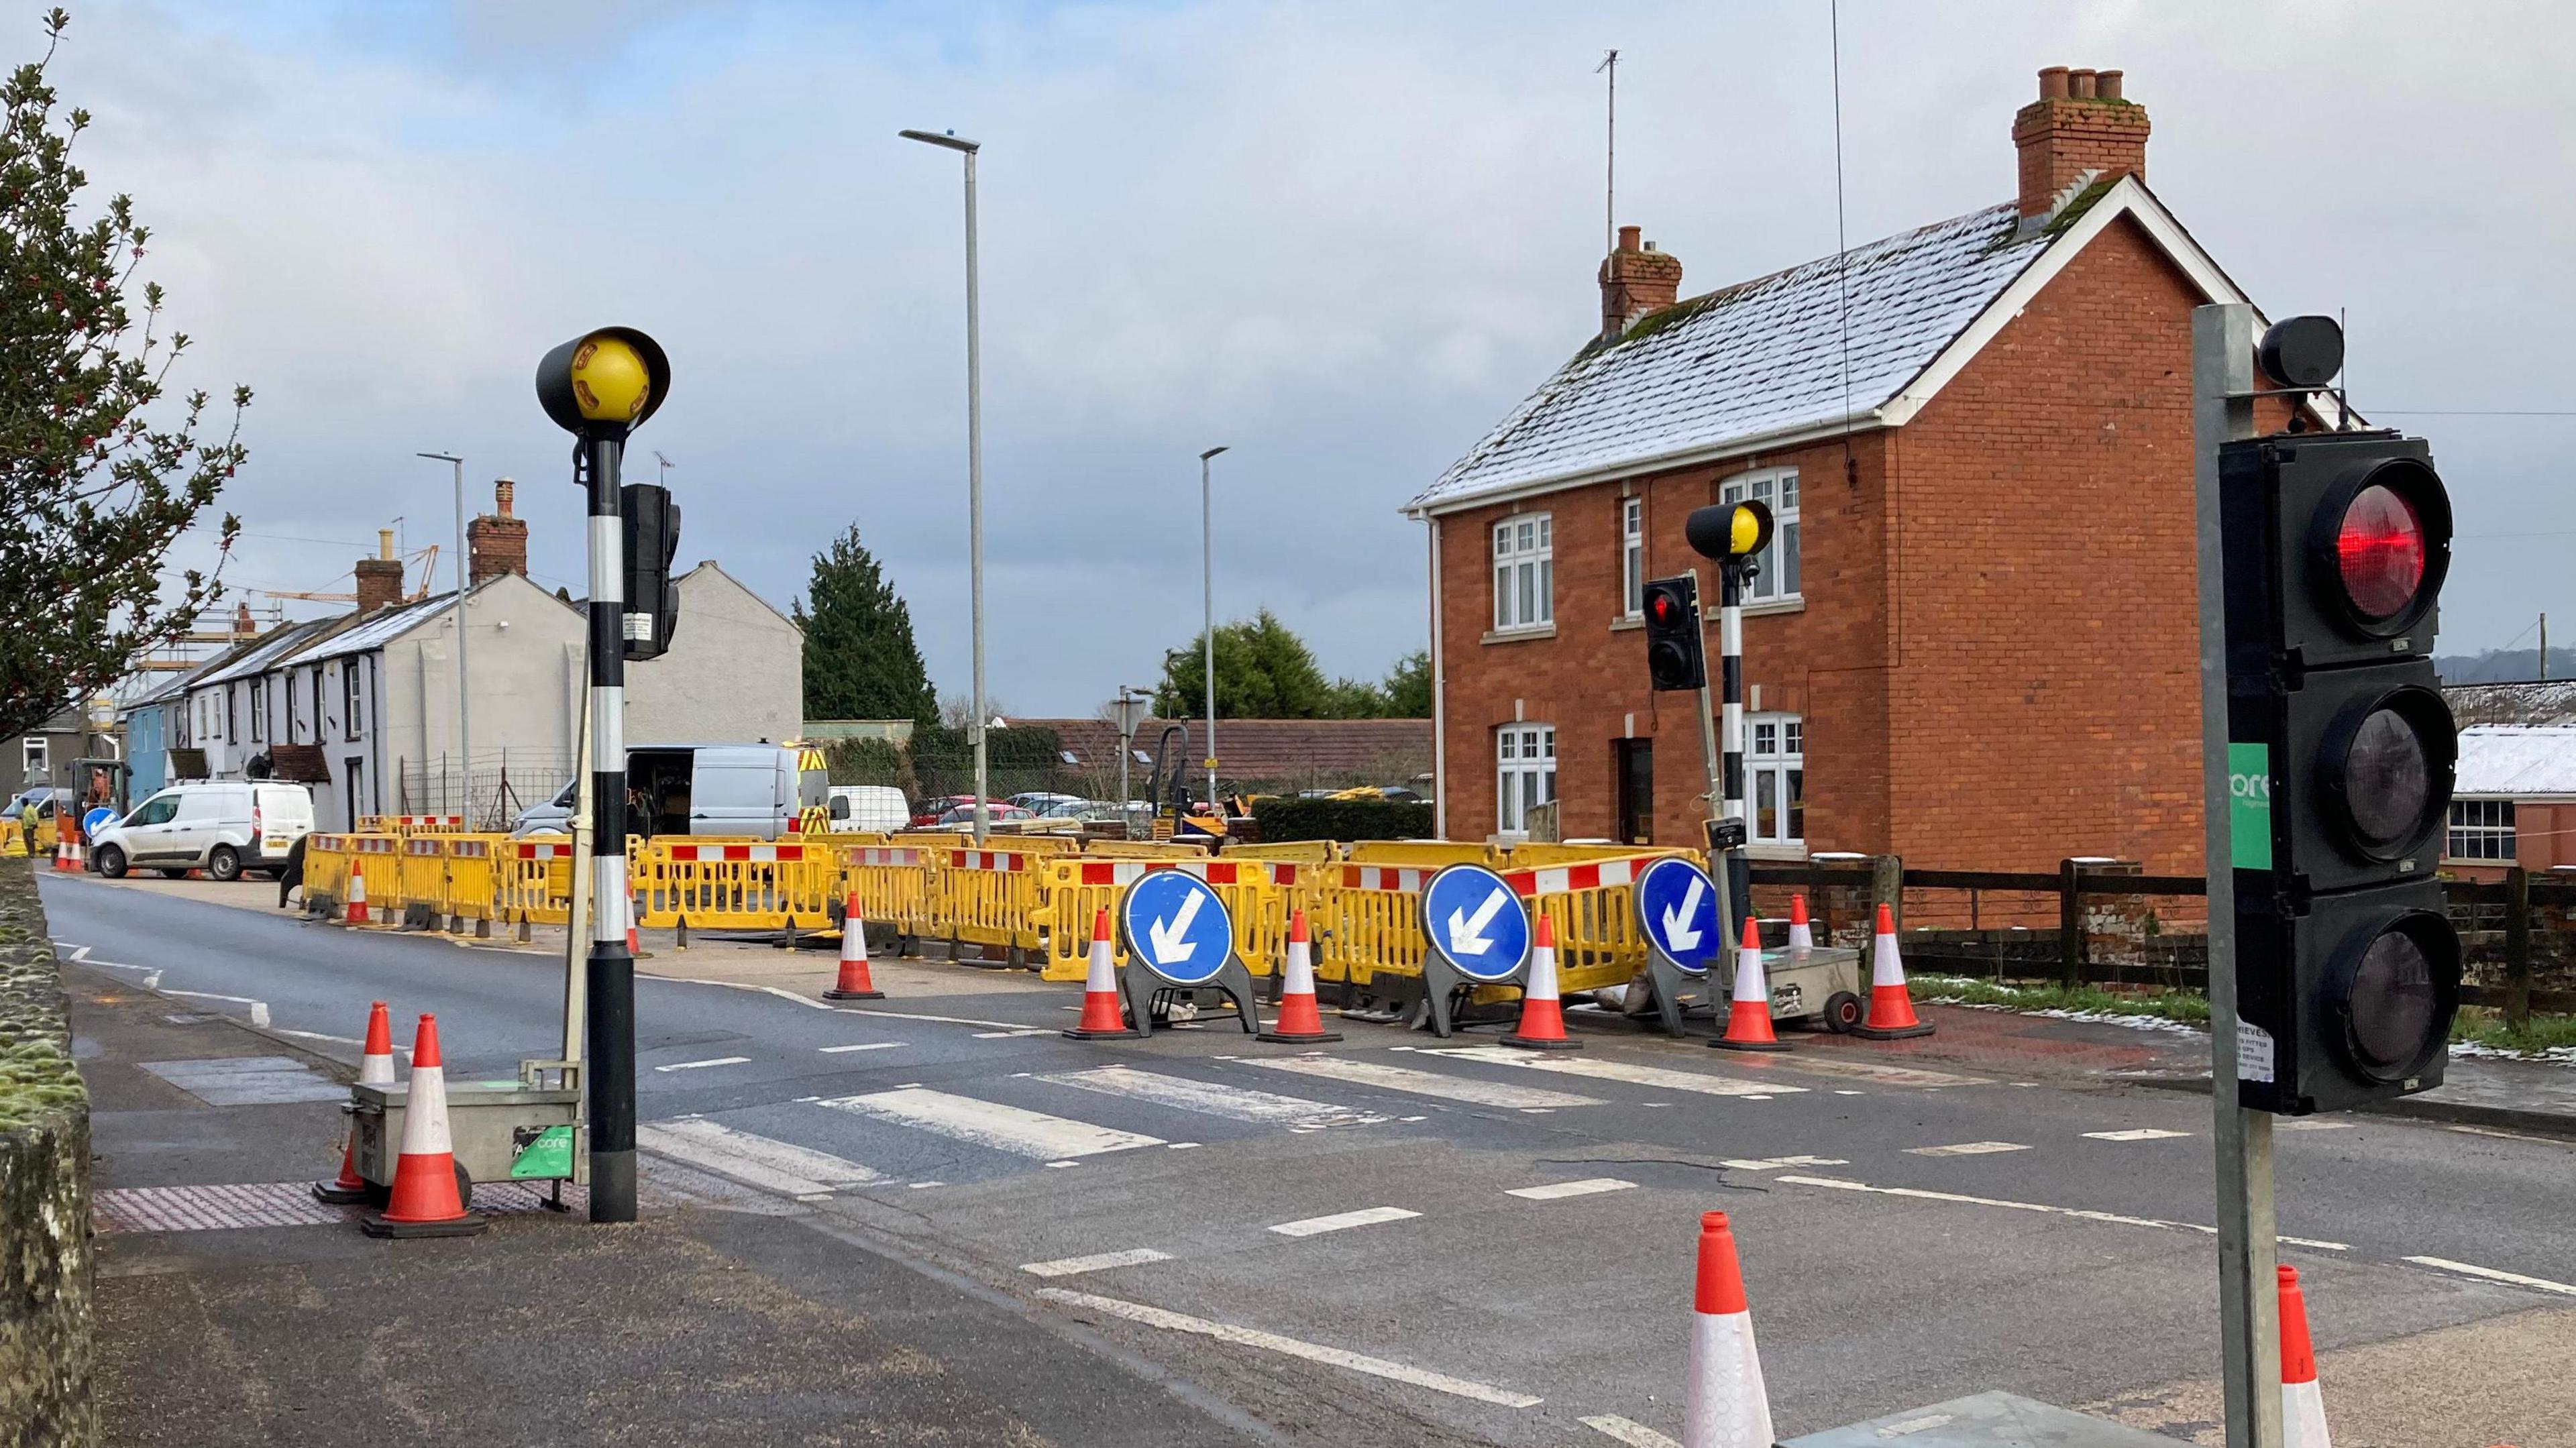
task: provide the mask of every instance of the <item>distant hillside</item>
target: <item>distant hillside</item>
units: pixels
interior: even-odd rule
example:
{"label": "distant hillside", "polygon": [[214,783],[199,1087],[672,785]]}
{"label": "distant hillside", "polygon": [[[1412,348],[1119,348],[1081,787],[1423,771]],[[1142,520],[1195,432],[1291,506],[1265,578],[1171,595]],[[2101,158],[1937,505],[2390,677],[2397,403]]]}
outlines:
{"label": "distant hillside", "polygon": [[[2475,655],[2436,656],[2434,661],[2441,679],[2446,683],[2484,683],[2529,681],[2540,677],[2540,660],[2537,648],[2509,650],[2491,650]],[[2565,650],[2554,648],[2549,670],[2554,678],[2576,677],[2576,659],[2569,658]]]}

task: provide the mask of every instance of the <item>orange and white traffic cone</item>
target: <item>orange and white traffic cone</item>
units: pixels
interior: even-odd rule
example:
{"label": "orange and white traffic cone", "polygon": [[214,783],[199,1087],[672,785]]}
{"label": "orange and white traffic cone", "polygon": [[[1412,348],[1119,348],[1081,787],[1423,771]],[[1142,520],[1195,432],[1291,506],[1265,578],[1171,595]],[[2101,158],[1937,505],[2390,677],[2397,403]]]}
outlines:
{"label": "orange and white traffic cone", "polygon": [[403,1133],[387,1209],[362,1221],[361,1229],[370,1236],[399,1238],[472,1235],[486,1230],[487,1220],[466,1212],[450,1135],[442,1063],[434,1015],[420,1015],[406,1093]]}
{"label": "orange and white traffic cone", "polygon": [[59,836],[53,851],[51,868],[56,873],[67,873],[69,868],[68,840]]}
{"label": "orange and white traffic cone", "polygon": [[821,993],[826,1000],[883,999],[885,993],[873,987],[864,937],[864,922],[861,914],[858,895],[854,891],[846,894],[838,977],[835,986]]}
{"label": "orange and white traffic cone", "polygon": [[1582,1043],[1569,1037],[1565,1030],[1556,970],[1552,920],[1543,912],[1537,916],[1536,931],[1524,989],[1521,1015],[1516,1030],[1500,1038],[1504,1045],[1539,1050],[1578,1049]]}
{"label": "orange and white traffic cone", "polygon": [[637,912],[631,882],[624,897],[625,942],[631,958],[643,958],[637,921]]}
{"label": "orange and white traffic cone", "polygon": [[369,921],[364,874],[358,862],[352,861],[348,882],[348,890],[345,911],[345,923],[352,925],[366,925]]}
{"label": "orange and white traffic cone", "polygon": [[2296,1269],[2288,1264],[2277,1265],[2279,1339],[2281,1356],[2282,1427],[2284,1448],[2331,1448],[2302,1294]]}
{"label": "orange and white traffic cone", "polygon": [[1866,1018],[1852,1033],[1868,1039],[1885,1040],[1931,1035],[1935,1028],[1917,1018],[1903,971],[1890,906],[1880,903],[1873,946],[1872,985]]}
{"label": "orange and white traffic cone", "polygon": [[1097,910],[1089,954],[1083,1006],[1078,1024],[1062,1032],[1065,1037],[1081,1040],[1138,1036],[1139,1032],[1128,1025],[1121,1007],[1119,984],[1115,966],[1109,911],[1104,908]]}
{"label": "orange and white traffic cone", "polygon": [[69,870],[74,873],[84,873],[87,869],[87,858],[84,838],[76,834],[71,841]]}
{"label": "orange and white traffic cone", "polygon": [[1772,1024],[1767,977],[1762,959],[1758,921],[1747,916],[1734,983],[1728,1022],[1724,1034],[1710,1044],[1715,1047],[1740,1051],[1781,1052],[1791,1048],[1778,1040]]}
{"label": "orange and white traffic cone", "polygon": [[1805,955],[1813,950],[1814,944],[1806,897],[1802,891],[1792,896],[1787,945],[1793,957]]}
{"label": "orange and white traffic cone", "polygon": [[1747,1302],[1727,1214],[1714,1211],[1703,1214],[1699,1241],[1692,1334],[1682,1448],[1773,1448],[1775,1437]]}
{"label": "orange and white traffic cone", "polygon": [[[358,1081],[362,1085],[390,1086],[395,1080],[387,1003],[377,1000],[371,1004]],[[365,1199],[370,1185],[357,1171],[354,1160],[354,1123],[344,1139],[344,1159],[335,1182],[313,1184],[312,1191],[317,1200],[332,1204],[347,1204]]]}
{"label": "orange and white traffic cone", "polygon": [[1292,915],[1282,966],[1282,992],[1276,1016],[1269,1028],[1257,1033],[1257,1040],[1297,1044],[1311,1044],[1341,1041],[1342,1033],[1326,1030],[1321,1020],[1312,963],[1308,921],[1303,908],[1296,909]]}

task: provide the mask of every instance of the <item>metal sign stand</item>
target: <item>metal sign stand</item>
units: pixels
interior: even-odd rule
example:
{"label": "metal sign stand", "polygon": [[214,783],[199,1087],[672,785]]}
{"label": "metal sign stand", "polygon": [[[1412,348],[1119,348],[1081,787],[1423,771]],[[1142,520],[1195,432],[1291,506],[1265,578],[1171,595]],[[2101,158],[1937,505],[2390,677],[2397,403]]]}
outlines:
{"label": "metal sign stand", "polygon": [[2194,427],[2209,995],[2213,1060],[2213,1114],[2226,1441],[2231,1448],[2282,1448],[2272,1117],[2238,1104],[2239,1063],[2224,574],[2219,466],[2221,444],[2255,435],[2253,409],[2255,341],[2253,308],[2241,303],[2200,306],[2193,313]]}
{"label": "metal sign stand", "polygon": [[[1119,993],[1139,1036],[1149,1037],[1158,1018],[1154,1007],[1163,1003],[1167,1012],[1158,1019],[1169,1029],[1168,1002],[1175,993],[1216,990],[1226,995],[1245,1034],[1257,1034],[1261,1028],[1254,1004],[1254,984],[1248,968],[1233,948],[1234,935],[1230,913],[1215,892],[1193,876],[1158,872],[1146,876],[1146,882],[1165,878],[1188,882],[1201,901],[1200,913],[1212,913],[1213,923],[1208,935],[1224,943],[1224,960],[1214,971],[1197,979],[1183,979],[1164,973],[1145,942],[1136,938],[1134,915],[1145,881],[1131,887],[1117,915],[1127,963],[1119,971]],[[1161,927],[1148,926],[1149,936]]]}

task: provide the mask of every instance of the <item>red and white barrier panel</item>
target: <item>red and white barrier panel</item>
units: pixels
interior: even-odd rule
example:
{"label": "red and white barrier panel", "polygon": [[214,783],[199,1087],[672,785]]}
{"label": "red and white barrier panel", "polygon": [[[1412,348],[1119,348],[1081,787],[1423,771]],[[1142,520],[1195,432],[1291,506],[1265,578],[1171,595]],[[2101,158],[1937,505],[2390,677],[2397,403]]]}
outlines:
{"label": "red and white barrier panel", "polygon": [[948,852],[950,868],[975,871],[996,872],[1024,872],[1028,866],[1028,856],[1017,852],[984,850],[953,850]]}
{"label": "red and white barrier panel", "polygon": [[1532,897],[1633,884],[1639,861],[1624,858],[1605,861],[1502,872],[1502,878],[1518,896]]}
{"label": "red and white barrier panel", "polygon": [[1341,867],[1343,888],[1418,893],[1429,875],[1437,871],[1416,867],[1353,866]]}
{"label": "red and white barrier panel", "polygon": [[516,844],[516,858],[523,860],[573,859],[574,853],[571,845],[563,843],[551,843],[523,841]]}
{"label": "red and white barrier panel", "polygon": [[849,852],[856,864],[863,867],[918,867],[927,863],[925,851],[913,848],[862,847]]}
{"label": "red and white barrier panel", "polygon": [[674,862],[703,863],[732,862],[799,863],[804,859],[805,845],[748,844],[726,845],[676,845],[665,847],[666,857]]}
{"label": "red and white barrier panel", "polygon": [[1297,867],[1294,863],[1196,860],[1150,861],[1128,860],[1081,860],[1078,883],[1088,886],[1106,885],[1124,887],[1152,872],[1175,870],[1198,877],[1212,885],[1230,885],[1268,883],[1285,887],[1297,884]]}

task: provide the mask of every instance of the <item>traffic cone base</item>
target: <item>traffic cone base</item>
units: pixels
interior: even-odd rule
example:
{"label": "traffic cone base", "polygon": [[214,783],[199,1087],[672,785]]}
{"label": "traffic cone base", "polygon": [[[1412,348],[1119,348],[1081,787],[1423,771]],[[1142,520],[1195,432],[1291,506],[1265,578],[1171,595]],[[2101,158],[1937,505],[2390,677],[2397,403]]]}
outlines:
{"label": "traffic cone base", "polygon": [[1111,939],[1108,910],[1103,908],[1096,911],[1081,1014],[1077,1025],[1062,1032],[1065,1037],[1078,1040],[1132,1038],[1142,1034],[1128,1024],[1122,1007]]}
{"label": "traffic cone base", "polygon": [[483,1232],[489,1221],[465,1211],[463,1178],[454,1159],[445,1098],[443,1070],[434,1016],[425,1014],[420,1019],[406,1099],[401,1147],[386,1209],[361,1221],[361,1229],[369,1236],[396,1238],[465,1236]]}
{"label": "traffic cone base", "polygon": [[1873,944],[1872,985],[1866,1017],[1850,1033],[1868,1040],[1890,1040],[1932,1035],[1935,1027],[1920,1020],[1914,1010],[1903,972],[1890,906],[1880,904]]}
{"label": "traffic cone base", "polygon": [[1271,1026],[1256,1033],[1256,1040],[1278,1043],[1313,1044],[1342,1041],[1342,1033],[1326,1030],[1321,1020],[1312,968],[1311,948],[1305,914],[1302,908],[1294,912],[1282,964],[1281,997]]}
{"label": "traffic cone base", "polygon": [[1791,1047],[1777,1039],[1772,1023],[1766,972],[1762,960],[1758,922],[1748,915],[1724,1034],[1709,1043],[1715,1048],[1751,1052],[1786,1052]]}
{"label": "traffic cone base", "polygon": [[884,993],[873,986],[864,936],[865,923],[859,908],[858,896],[853,892],[846,897],[843,921],[839,971],[835,985],[821,993],[826,1000],[871,1000],[884,998]]}
{"label": "traffic cone base", "polygon": [[1520,1017],[1515,1029],[1501,1038],[1503,1045],[1532,1050],[1560,1050],[1579,1049],[1582,1043],[1566,1034],[1556,971],[1552,919],[1542,912],[1536,916],[1536,935],[1532,945]]}

